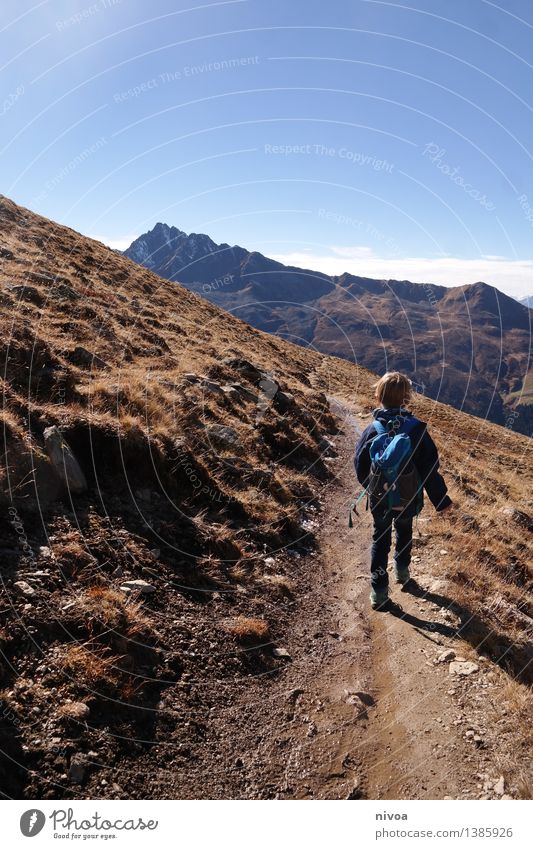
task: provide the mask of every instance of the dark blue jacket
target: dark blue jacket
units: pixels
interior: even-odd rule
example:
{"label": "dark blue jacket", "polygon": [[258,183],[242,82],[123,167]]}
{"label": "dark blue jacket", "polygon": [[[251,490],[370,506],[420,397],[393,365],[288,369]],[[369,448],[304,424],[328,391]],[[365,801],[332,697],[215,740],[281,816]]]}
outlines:
{"label": "dark blue jacket", "polygon": [[[374,419],[378,419],[385,424],[391,419],[399,415],[414,419],[417,423],[410,432],[410,436],[413,446],[412,460],[419,474],[428,497],[437,511],[441,511],[451,503],[445,482],[439,471],[439,459],[436,446],[428,432],[426,423],[417,419],[409,412],[399,408],[393,409],[378,409],[373,412]],[[359,482],[366,488],[370,471],[371,464],[369,450],[371,440],[376,436],[376,432],[373,421],[364,431],[357,445],[354,461],[356,473]]]}

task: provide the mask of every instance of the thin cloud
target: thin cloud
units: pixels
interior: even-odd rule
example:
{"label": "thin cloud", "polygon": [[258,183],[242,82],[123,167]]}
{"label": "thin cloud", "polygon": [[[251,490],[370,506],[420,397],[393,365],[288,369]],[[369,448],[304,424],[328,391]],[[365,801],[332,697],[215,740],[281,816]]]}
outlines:
{"label": "thin cloud", "polygon": [[432,257],[380,257],[374,254],[370,248],[365,255],[360,246],[353,248],[341,248],[332,245],[330,256],[322,253],[294,252],[286,254],[273,254],[271,258],[288,265],[299,266],[337,276],[347,272],[357,276],[381,279],[409,280],[419,283],[434,283],[450,287],[483,281],[514,297],[523,297],[533,293],[533,260],[513,260],[493,255],[482,256],[476,259],[467,259],[448,256]]}
{"label": "thin cloud", "polygon": [[118,239],[110,239],[104,236],[96,235],[89,235],[89,238],[99,241],[111,248],[122,251],[128,248],[135,239],[138,238],[138,233],[133,235],[128,236]]}

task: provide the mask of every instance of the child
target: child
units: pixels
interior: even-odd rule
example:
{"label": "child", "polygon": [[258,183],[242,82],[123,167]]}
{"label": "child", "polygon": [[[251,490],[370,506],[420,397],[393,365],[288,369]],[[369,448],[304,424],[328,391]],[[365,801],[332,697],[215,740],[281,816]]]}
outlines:
{"label": "child", "polygon": [[440,512],[452,506],[443,477],[438,473],[439,461],[437,449],[427,430],[427,425],[413,416],[406,408],[411,399],[412,392],[410,379],[398,372],[387,372],[375,385],[376,397],[380,405],[373,413],[374,421],[364,431],[358,443],[354,460],[357,478],[366,489],[372,479],[370,447],[379,430],[392,434],[408,432],[413,450],[409,461],[412,473],[418,480],[417,494],[403,508],[391,509],[386,497],[377,497],[375,490],[368,495],[374,523],[371,552],[371,604],[373,609],[386,610],[389,601],[387,563],[391,544],[392,526],[394,522],[396,539],[395,554],[395,575],[398,582],[405,586],[410,579],[409,567],[411,558],[413,517],[422,509],[424,488],[436,511]]}

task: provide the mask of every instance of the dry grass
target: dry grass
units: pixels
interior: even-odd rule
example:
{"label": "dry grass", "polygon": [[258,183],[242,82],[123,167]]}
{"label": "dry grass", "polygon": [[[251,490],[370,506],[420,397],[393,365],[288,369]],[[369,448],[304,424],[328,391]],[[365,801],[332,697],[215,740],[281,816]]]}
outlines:
{"label": "dry grass", "polygon": [[239,616],[225,624],[225,631],[242,643],[252,643],[262,642],[269,639],[270,633],[270,629],[268,623],[263,619],[252,617]]}
{"label": "dry grass", "polygon": [[63,673],[73,679],[73,683],[78,687],[96,688],[104,686],[113,686],[117,683],[116,659],[105,655],[101,650],[90,650],[82,646],[75,645],[67,647],[60,656],[59,665]]}
{"label": "dry grass", "polygon": [[272,575],[265,575],[261,577],[261,582],[276,593],[280,597],[290,599],[294,597],[295,585],[293,581],[285,576],[280,574],[274,574]]}

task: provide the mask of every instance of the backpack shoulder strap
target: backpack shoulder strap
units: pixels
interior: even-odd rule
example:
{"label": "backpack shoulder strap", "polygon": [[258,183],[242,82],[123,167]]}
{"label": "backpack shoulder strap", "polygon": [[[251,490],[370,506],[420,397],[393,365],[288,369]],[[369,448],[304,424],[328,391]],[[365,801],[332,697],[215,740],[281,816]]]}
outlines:
{"label": "backpack shoulder strap", "polygon": [[373,423],[374,427],[376,431],[377,435],[380,435],[388,433],[388,431],[381,421],[380,421],[376,419]]}

